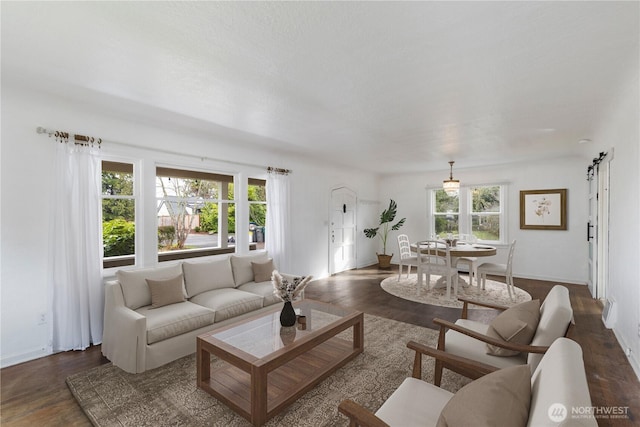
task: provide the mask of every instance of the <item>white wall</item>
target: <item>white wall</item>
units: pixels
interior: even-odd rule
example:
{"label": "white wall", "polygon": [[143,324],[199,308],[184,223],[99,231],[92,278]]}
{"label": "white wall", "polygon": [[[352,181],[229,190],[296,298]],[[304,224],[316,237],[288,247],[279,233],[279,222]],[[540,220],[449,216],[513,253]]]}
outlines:
{"label": "white wall", "polygon": [[[128,155],[138,158],[147,173],[157,161],[202,166],[257,177],[264,169],[223,162],[201,161],[196,158],[158,153],[157,149],[178,151],[197,156],[288,168],[293,170],[291,177],[292,219],[292,272],[322,277],[328,273],[328,238],[329,196],[332,188],[347,183],[362,199],[371,200],[377,196],[376,179],[373,175],[317,164],[312,161],[245,146],[235,141],[225,141],[184,130],[163,129],[157,125],[119,118],[93,106],[12,85],[6,85],[3,79],[2,101],[1,226],[1,333],[0,364],[6,366],[45,355],[50,353],[50,292],[48,288],[49,248],[49,220],[51,216],[51,194],[56,183],[50,179],[54,174],[53,156],[55,141],[35,131],[37,126],[102,137],[106,141],[103,148],[105,153]],[[359,252],[365,254],[365,261],[358,259],[358,266],[365,265],[367,252],[372,242],[358,235]],[[142,224],[152,229],[144,245],[155,245],[155,224]],[[139,144],[150,149],[131,149],[108,141]],[[368,218],[367,209],[359,209],[358,217]],[[153,256],[140,263],[148,265],[156,262]],[[46,315],[45,324],[38,324],[41,313]]]}
{"label": "white wall", "polygon": [[600,146],[594,153],[601,151],[613,152],[613,159],[610,163],[610,249],[609,253],[610,271],[608,297],[616,301],[617,309],[614,331],[623,349],[631,351],[630,361],[640,379],[640,147],[640,87],[637,72],[631,76],[627,85],[623,86],[617,104],[610,107],[610,116],[603,122],[603,126],[593,140]]}
{"label": "white wall", "polygon": [[[506,241],[517,239],[513,270],[515,276],[572,283],[585,284],[587,279],[587,246],[585,237],[587,197],[588,191],[586,176],[587,160],[582,158],[564,158],[550,161],[469,169],[454,167],[454,177],[460,180],[462,186],[497,183],[506,183],[508,189],[506,210],[508,223]],[[406,224],[401,231],[409,235],[411,240],[420,240],[428,237],[427,203],[427,187],[441,187],[442,181],[448,177],[450,171],[444,170],[421,174],[389,176],[381,180],[381,199],[393,198],[398,204],[398,216],[407,218]],[[567,188],[567,230],[520,230],[519,225],[519,190]],[[495,257],[484,257],[481,261],[506,262],[507,248],[502,246]]]}

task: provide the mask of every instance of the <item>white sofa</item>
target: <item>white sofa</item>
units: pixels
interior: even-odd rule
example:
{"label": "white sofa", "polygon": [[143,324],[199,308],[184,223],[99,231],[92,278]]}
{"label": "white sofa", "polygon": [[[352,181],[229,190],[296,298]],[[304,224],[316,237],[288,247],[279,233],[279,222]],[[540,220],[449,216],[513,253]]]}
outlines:
{"label": "white sofa", "polygon": [[[243,256],[232,255],[205,261],[193,261],[153,268],[116,272],[116,280],[107,281],[105,285],[105,304],[102,352],[113,364],[130,373],[141,373],[195,352],[197,335],[270,309],[272,305],[282,301],[274,295],[271,280],[255,282],[252,263],[263,263],[269,261],[268,253],[262,253]],[[145,279],[162,280],[174,278],[182,273],[185,301],[156,308],[151,307],[151,293]]]}

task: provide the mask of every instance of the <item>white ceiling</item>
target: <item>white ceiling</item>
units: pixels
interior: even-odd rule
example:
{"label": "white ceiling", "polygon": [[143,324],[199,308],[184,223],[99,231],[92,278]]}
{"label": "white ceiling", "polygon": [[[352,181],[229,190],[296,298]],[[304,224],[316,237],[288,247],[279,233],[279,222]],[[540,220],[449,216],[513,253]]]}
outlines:
{"label": "white ceiling", "polygon": [[639,2],[129,2],[2,2],[2,77],[74,96],[127,114],[130,119],[153,117],[158,125],[185,126],[221,138],[284,150],[348,166],[384,173],[448,169],[448,160],[456,160],[455,169],[544,157],[572,155],[589,148],[576,142],[592,136],[632,73],[638,73],[639,39]]}

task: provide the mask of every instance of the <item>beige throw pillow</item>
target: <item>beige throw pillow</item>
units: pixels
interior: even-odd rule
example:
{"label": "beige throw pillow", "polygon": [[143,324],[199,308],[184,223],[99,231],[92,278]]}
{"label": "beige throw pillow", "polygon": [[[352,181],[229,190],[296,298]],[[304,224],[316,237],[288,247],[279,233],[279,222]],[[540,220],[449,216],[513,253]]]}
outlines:
{"label": "beige throw pillow", "polygon": [[159,280],[145,279],[150,289],[152,303],[150,308],[157,308],[176,303],[185,301],[182,282],[183,282],[182,274],[181,274],[171,279]]}
{"label": "beige throw pillow", "polygon": [[[540,317],[540,301],[536,299],[522,303],[509,308],[496,317],[490,324],[486,334],[488,336],[512,343],[528,345],[534,337]],[[498,356],[516,356],[519,352],[487,344],[487,354]]]}
{"label": "beige throw pillow", "polygon": [[259,282],[270,281],[271,279],[272,273],[274,269],[273,261],[270,257],[267,262],[251,262],[252,267],[254,276],[254,281],[258,283]]}
{"label": "beige throw pillow", "polygon": [[525,364],[501,369],[478,379],[461,388],[449,401],[442,410],[436,427],[459,426],[507,426],[514,427],[527,425],[529,414],[531,398],[531,374],[529,366]]}

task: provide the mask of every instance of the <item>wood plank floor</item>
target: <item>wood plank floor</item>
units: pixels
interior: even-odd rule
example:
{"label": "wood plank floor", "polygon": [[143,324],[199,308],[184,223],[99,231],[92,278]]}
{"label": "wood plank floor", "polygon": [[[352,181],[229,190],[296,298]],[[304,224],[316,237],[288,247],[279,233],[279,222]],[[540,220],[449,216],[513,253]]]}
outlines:
{"label": "wood plank floor", "polygon": [[[90,426],[89,422],[67,388],[65,378],[70,375],[109,362],[101,355],[99,345],[82,352],[69,352],[53,355],[0,370],[0,425],[8,426]],[[583,349],[592,403],[595,407],[629,407],[628,412],[629,419],[598,419],[599,426],[625,426],[640,425],[640,383],[612,332],[603,327],[601,319],[602,306],[590,296],[585,286],[566,284],[570,291],[576,325],[572,330],[570,337],[580,343]],[[388,270],[379,270],[374,267],[345,272],[326,279],[316,281],[306,289],[306,297],[353,308],[375,315],[427,327],[433,327],[431,320],[436,317],[452,320],[458,319],[459,310],[425,305],[397,298],[383,291],[379,285],[380,281],[392,273]],[[555,283],[523,279],[515,279],[515,285],[529,292],[535,298],[543,299]],[[495,314],[489,311],[473,311],[470,317],[487,321]]]}

